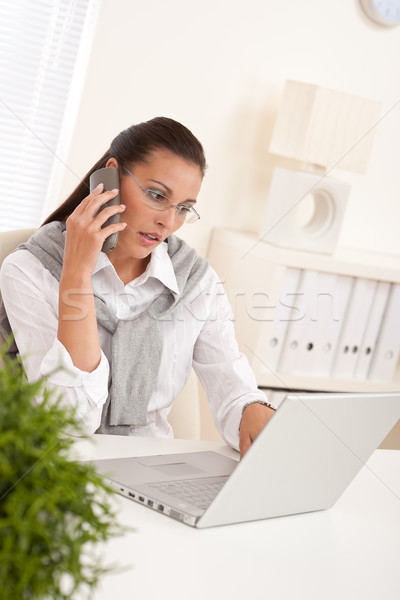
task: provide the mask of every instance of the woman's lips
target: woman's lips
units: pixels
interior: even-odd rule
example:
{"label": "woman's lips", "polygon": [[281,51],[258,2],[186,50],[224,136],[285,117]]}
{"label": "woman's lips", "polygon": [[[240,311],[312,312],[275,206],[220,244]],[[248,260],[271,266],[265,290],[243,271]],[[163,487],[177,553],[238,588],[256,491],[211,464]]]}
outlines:
{"label": "woman's lips", "polygon": [[138,235],[143,244],[147,246],[152,246],[160,242],[161,238],[156,234],[140,232],[139,231]]}

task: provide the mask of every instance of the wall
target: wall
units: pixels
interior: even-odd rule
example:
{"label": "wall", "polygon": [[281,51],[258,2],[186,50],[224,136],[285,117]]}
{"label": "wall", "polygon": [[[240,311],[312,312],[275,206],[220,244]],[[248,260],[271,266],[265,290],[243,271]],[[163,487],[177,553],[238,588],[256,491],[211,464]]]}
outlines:
{"label": "wall", "polygon": [[[209,167],[199,200],[201,221],[180,231],[202,253],[206,253],[211,227],[220,226],[258,231],[275,158],[267,152],[280,97],[286,78],[297,79],[380,100],[383,104],[383,116],[377,128],[374,149],[366,175],[357,175],[342,171],[335,174],[352,183],[352,190],[339,245],[399,254],[400,246],[397,225],[400,221],[399,183],[400,161],[400,120],[400,78],[398,74],[398,57],[400,53],[400,28],[383,28],[369,21],[356,0],[248,0],[244,3],[237,0],[203,0],[199,3],[182,0],[155,0],[144,2],[125,0],[102,0],[98,25],[68,163],[73,172],[83,175],[106,148],[114,135],[131,124],[160,114],[176,118],[191,128],[205,146]],[[75,185],[73,177],[69,172],[64,181],[62,197]]]}

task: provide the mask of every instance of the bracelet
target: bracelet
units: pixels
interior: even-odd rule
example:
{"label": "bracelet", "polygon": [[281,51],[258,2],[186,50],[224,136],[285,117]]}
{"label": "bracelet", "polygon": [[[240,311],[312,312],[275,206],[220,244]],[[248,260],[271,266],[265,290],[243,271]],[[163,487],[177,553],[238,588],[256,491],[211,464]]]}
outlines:
{"label": "bracelet", "polygon": [[256,403],[258,403],[268,407],[275,411],[277,410],[277,407],[270,403],[266,401],[259,400],[255,400],[255,401],[245,404],[242,410],[242,416],[244,411],[249,405]]}

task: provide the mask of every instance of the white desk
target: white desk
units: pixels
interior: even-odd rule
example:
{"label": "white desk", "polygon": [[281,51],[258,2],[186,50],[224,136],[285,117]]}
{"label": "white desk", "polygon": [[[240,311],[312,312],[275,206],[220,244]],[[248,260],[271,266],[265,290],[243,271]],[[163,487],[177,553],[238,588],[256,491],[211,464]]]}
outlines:
{"label": "white desk", "polygon": [[[101,549],[106,561],[130,566],[129,571],[103,577],[93,600],[127,599],[156,600],[241,600],[246,599],[267,600],[400,600],[400,450],[377,450],[332,510],[202,530],[194,529],[122,497],[116,499],[121,523],[134,526],[136,530],[118,538],[113,538]],[[235,453],[219,442],[205,442],[135,438],[115,436],[95,436],[95,443],[80,440],[76,446],[81,458],[104,458],[185,451],[216,450],[231,456]]]}

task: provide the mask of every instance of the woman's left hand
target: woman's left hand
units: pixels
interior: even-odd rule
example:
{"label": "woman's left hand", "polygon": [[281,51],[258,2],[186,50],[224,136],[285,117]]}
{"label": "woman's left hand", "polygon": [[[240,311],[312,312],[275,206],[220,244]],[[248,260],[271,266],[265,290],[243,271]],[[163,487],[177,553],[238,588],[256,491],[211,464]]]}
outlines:
{"label": "woman's left hand", "polygon": [[258,435],[273,415],[275,411],[271,408],[260,403],[251,403],[244,409],[239,430],[239,446],[241,459],[245,453]]}

